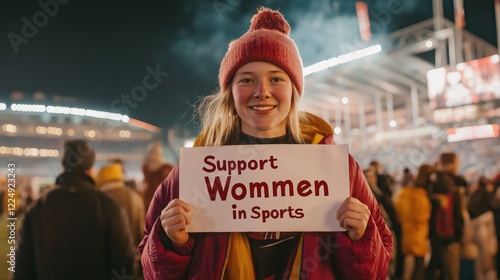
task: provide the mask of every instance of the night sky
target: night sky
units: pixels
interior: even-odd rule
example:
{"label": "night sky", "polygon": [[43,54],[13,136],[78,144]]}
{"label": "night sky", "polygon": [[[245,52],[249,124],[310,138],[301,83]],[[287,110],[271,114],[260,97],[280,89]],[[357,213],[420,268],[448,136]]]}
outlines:
{"label": "night sky", "polygon": [[[46,97],[44,103],[51,104],[54,96],[62,97],[64,102],[73,106],[126,113],[132,117],[163,127],[179,126],[192,127],[192,106],[200,97],[216,90],[218,67],[230,41],[240,36],[248,29],[250,17],[260,5],[281,10],[292,27],[292,37],[297,43],[305,66],[344,53],[345,47],[357,42],[359,34],[355,15],[354,0],[281,1],[275,0],[251,1],[233,0],[199,1],[115,1],[42,0],[38,1],[9,1],[0,10],[0,101],[10,103],[9,97],[14,91],[22,92],[26,103],[30,103],[34,92],[43,92]],[[372,22],[381,24],[377,35],[382,35],[432,17],[432,0],[367,0]],[[496,46],[496,33],[493,0],[464,0],[467,29]],[[149,89],[141,92],[139,99],[131,99],[131,92],[144,84],[144,76],[157,71],[156,79],[148,81]],[[453,19],[452,0],[444,0],[445,17]],[[389,3],[396,4],[399,11],[386,17]]]}

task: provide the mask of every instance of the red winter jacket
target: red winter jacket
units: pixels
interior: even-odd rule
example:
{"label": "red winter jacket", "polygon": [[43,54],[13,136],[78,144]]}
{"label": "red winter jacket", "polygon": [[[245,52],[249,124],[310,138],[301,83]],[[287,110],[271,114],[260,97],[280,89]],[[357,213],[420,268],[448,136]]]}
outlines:
{"label": "red winter jacket", "polygon": [[[303,234],[304,241],[302,246],[301,279],[319,279],[323,280],[336,279],[385,279],[388,271],[388,266],[392,252],[392,235],[382,217],[377,203],[357,162],[349,155],[350,194],[369,207],[371,215],[363,238],[357,241],[351,241],[344,232],[307,232]],[[222,279],[223,267],[227,254],[229,233],[206,233],[190,234],[190,239],[187,244],[174,247],[164,232],[159,217],[162,211],[172,199],[179,198],[179,168],[177,164],[172,171],[157,190],[146,217],[145,237],[137,249],[141,254],[142,267],[145,279]]]}

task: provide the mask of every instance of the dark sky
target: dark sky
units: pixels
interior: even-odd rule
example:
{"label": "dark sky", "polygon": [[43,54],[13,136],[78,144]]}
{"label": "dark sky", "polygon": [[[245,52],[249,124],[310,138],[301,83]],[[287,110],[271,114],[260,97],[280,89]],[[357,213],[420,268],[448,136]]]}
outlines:
{"label": "dark sky", "polygon": [[[66,0],[41,0],[37,1],[11,1],[7,4],[3,3],[0,14],[0,101],[8,99],[12,92],[17,91],[24,93],[25,102],[29,102],[34,92],[41,91],[47,96],[46,103],[51,103],[53,96],[58,96],[78,99],[74,106],[126,113],[132,117],[163,127],[180,126],[191,127],[192,105],[200,96],[208,94],[216,89],[218,67],[230,40],[239,37],[248,29],[250,17],[260,5],[280,10],[292,25],[292,37],[299,47],[305,66],[343,53],[344,48],[358,41],[359,34],[354,11],[355,0],[296,0],[288,1],[273,0],[251,1],[236,0],[170,1],[98,1]],[[378,34],[384,34],[432,17],[432,0],[367,0],[372,22],[381,23]],[[496,46],[496,36],[493,0],[465,0],[467,29]],[[143,78],[150,72],[145,68],[156,69],[163,73],[156,84],[154,80],[149,81],[151,88],[136,99],[132,98],[131,92],[143,84]],[[452,18],[452,0],[444,0],[445,16]],[[397,5],[399,12],[390,14],[387,20],[381,16],[387,15],[390,3]],[[127,103],[121,96],[128,96],[132,99]]]}

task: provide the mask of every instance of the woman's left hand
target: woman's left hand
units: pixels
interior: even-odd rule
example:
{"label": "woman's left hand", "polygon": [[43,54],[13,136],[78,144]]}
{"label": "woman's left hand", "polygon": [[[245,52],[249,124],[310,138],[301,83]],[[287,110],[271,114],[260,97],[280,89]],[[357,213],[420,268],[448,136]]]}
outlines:
{"label": "woman's left hand", "polygon": [[368,222],[371,213],[368,207],[357,199],[353,197],[348,197],[341,205],[337,212],[337,218],[341,227],[346,228],[349,238],[354,241],[360,240],[363,236],[365,232]]}

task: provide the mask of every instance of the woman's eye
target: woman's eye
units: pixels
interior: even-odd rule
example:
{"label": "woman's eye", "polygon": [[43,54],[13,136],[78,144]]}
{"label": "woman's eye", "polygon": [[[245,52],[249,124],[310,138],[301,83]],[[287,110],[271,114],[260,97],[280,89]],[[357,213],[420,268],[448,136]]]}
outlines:
{"label": "woman's eye", "polygon": [[271,82],[279,82],[283,81],[283,79],[279,77],[273,77],[271,80]]}
{"label": "woman's eye", "polygon": [[240,82],[241,83],[250,83],[252,80],[248,78],[243,78],[245,79],[241,79]]}

